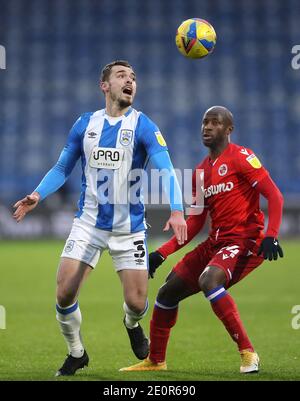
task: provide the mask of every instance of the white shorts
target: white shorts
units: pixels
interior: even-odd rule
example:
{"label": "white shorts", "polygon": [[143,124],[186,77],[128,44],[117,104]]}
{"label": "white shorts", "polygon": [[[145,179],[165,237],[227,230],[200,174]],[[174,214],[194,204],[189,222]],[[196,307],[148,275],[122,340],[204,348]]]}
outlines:
{"label": "white shorts", "polygon": [[70,258],[81,261],[95,268],[103,251],[107,249],[112,257],[116,271],[127,269],[144,270],[148,270],[148,255],[145,235],[145,231],[135,233],[123,234],[102,230],[82,222],[79,218],[75,218],[73,224],[71,231],[64,248],[61,257]]}

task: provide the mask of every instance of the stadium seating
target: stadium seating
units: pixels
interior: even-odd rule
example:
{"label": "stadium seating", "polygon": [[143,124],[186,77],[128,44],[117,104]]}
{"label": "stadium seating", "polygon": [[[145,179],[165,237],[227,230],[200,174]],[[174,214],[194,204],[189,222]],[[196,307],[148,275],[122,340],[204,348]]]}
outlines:
{"label": "stadium seating", "polygon": [[[80,113],[102,108],[104,103],[98,84],[100,67],[115,59],[127,59],[136,69],[138,81],[138,91],[135,107],[144,111],[159,125],[168,142],[174,164],[178,168],[193,168],[206,152],[200,141],[200,123],[203,112],[212,105],[218,104],[227,106],[235,114],[236,126],[232,140],[254,149],[271,172],[284,194],[300,194],[300,127],[299,121],[300,99],[300,71],[291,68],[291,47],[299,42],[298,27],[300,9],[298,0],[247,0],[239,1],[205,0],[201,1],[163,0],[115,0],[75,0],[26,0],[0,0],[1,14],[5,16],[1,24],[2,32],[1,40],[7,51],[7,70],[0,70],[1,98],[0,141],[0,201],[8,204],[32,190],[46,172],[55,162],[64,143],[68,131]],[[210,21],[217,31],[218,39],[215,52],[205,60],[186,60],[177,52],[174,42],[176,27],[187,17],[201,17]],[[65,189],[69,195],[78,194],[78,168]]]}

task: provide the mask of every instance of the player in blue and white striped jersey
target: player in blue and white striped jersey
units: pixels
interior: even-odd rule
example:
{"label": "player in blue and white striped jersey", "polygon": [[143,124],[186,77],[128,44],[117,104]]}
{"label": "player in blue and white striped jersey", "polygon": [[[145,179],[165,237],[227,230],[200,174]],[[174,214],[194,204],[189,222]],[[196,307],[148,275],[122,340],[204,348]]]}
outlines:
{"label": "player in blue and white striped jersey", "polygon": [[16,203],[14,217],[18,222],[42,200],[62,186],[71,173],[77,161],[81,158],[82,172],[82,185],[78,211],[62,254],[57,276],[57,318],[69,349],[69,354],[62,367],[58,370],[57,375],[71,375],[88,364],[89,359],[82,343],[80,332],[81,314],[78,303],[78,297],[80,288],[86,278],[96,265],[103,251],[107,248],[112,257],[123,287],[125,316],[124,321],[134,353],[140,359],[144,359],[149,351],[148,340],[138,322],[145,316],[148,308],[147,291],[148,281],[144,207],[141,187],[133,191],[136,182],[132,178],[132,172],[144,169],[149,159],[158,170],[164,171],[163,180],[168,193],[171,207],[171,215],[164,229],[172,227],[179,243],[182,244],[187,238],[185,221],[183,215],[182,196],[164,139],[157,126],[144,114],[135,110],[131,106],[136,93],[136,78],[132,67],[125,61],[115,61],[105,66],[102,71],[100,87],[105,97],[106,109],[83,114],[75,123],[71,130],[66,144],[56,164],[46,175],[33,193]]}

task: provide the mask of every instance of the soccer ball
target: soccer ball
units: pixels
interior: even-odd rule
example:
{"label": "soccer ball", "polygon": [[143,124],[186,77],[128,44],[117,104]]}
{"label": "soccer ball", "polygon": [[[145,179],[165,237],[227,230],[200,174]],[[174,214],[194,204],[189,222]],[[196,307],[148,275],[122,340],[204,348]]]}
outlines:
{"label": "soccer ball", "polygon": [[178,49],[180,53],[186,57],[191,58],[202,58],[206,56],[212,52],[215,46],[217,37],[216,38],[216,33],[213,27],[210,23],[205,20],[197,18],[193,18],[186,20],[178,27],[176,35],[176,44]]}

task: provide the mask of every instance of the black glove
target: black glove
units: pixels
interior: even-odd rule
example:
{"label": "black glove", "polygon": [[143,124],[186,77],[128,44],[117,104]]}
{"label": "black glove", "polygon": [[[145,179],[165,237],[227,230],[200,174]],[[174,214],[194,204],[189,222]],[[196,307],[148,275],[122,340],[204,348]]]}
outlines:
{"label": "black glove", "polygon": [[157,268],[163,263],[165,259],[158,251],[155,251],[149,254],[149,276],[152,278],[154,278],[154,274]]}
{"label": "black glove", "polygon": [[281,247],[280,247],[278,239],[271,237],[265,237],[262,241],[260,247],[258,251],[258,256],[263,253],[264,260],[269,259],[269,261],[273,260],[277,260],[278,256],[283,257],[283,252]]}

